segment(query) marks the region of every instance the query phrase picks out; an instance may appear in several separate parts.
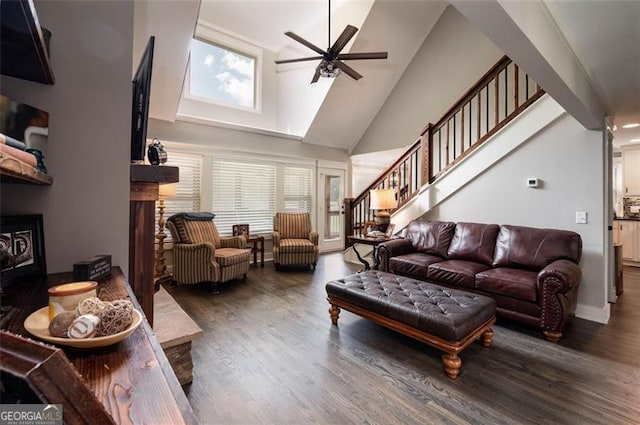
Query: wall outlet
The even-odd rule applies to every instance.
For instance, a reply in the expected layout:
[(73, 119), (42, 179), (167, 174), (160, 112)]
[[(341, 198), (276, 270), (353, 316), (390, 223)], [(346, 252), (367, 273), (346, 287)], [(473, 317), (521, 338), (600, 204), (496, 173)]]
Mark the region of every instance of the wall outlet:
[(577, 211), (576, 214), (576, 223), (579, 224), (587, 224), (587, 212), (583, 211)]

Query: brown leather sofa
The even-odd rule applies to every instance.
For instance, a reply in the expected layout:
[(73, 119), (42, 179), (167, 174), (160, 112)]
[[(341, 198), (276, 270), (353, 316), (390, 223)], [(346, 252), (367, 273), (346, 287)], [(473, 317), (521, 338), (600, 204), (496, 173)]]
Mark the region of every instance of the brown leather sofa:
[(388, 241), (380, 245), (378, 252), (381, 270), (422, 280), (489, 296), (497, 302), (497, 315), (540, 327), (549, 341), (558, 341), (568, 320), (575, 312), (581, 273), (579, 265), (582, 249), (581, 235), (570, 231), (503, 225), (472, 223), (460, 223), (416, 220), (409, 224), (405, 238)]

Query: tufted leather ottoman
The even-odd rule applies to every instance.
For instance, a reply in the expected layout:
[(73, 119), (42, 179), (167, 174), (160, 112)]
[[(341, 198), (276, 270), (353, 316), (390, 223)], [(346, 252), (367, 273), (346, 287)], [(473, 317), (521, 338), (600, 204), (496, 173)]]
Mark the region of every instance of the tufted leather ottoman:
[(481, 337), (484, 346), (489, 347), (492, 342), (493, 332), (491, 327), (495, 322), (496, 302), (488, 297), (384, 272), (371, 270), (352, 275), (326, 283), (327, 299), (331, 305), (330, 312), (332, 323), (336, 325), (341, 308), (435, 347), (444, 351), (443, 362), (445, 373), (452, 379), (457, 378), (461, 364), (458, 354), (474, 341)]

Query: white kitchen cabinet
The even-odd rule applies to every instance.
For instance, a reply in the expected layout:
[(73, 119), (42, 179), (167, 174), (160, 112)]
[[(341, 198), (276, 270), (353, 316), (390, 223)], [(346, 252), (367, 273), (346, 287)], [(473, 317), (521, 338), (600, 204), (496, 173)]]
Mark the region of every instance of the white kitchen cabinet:
[(623, 194), (624, 196), (631, 195), (640, 195), (640, 150), (626, 150), (623, 154), (623, 159), (624, 189)]
[(622, 244), (622, 257), (624, 261), (640, 262), (640, 234), (638, 226), (640, 222), (632, 221), (626, 221), (616, 221), (620, 227), (620, 241)]

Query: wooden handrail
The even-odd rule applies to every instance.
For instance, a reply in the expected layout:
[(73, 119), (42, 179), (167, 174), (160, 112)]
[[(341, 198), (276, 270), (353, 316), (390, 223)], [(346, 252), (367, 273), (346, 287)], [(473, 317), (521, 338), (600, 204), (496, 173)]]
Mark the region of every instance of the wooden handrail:
[[(457, 164), (531, 105), (546, 92), (505, 55), (500, 60), (481, 76), (435, 124), (429, 123), (420, 132), (420, 139), (412, 144), (396, 161), (355, 198), (345, 199), (345, 236), (361, 234), (365, 224), (373, 219), (369, 206), (369, 191), (380, 188), (388, 188), (395, 189), (399, 208), (417, 195), (422, 186), (432, 183)], [(509, 82), (509, 73), (513, 70), (513, 79)], [(509, 97), (510, 90), (514, 96)]]
[(362, 200), (368, 193), (371, 190), (377, 189), (381, 183), (388, 179), (389, 171), (394, 169), (420, 147), (421, 140), (419, 138), (414, 144), (409, 147), (399, 158), (375, 179), (373, 183), (368, 186), (358, 197), (354, 198), (354, 202), (358, 202)]

